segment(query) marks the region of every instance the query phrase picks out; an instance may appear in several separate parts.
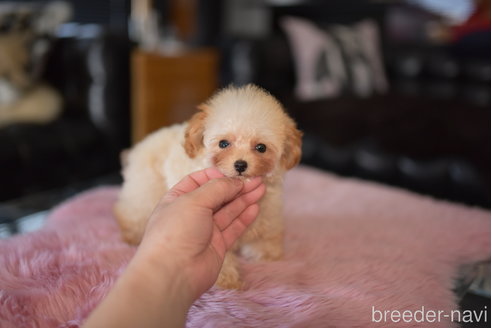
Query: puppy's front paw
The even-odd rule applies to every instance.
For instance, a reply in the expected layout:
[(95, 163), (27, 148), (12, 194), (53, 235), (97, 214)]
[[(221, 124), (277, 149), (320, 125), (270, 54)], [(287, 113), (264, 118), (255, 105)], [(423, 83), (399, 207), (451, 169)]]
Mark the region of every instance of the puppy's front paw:
[(216, 283), (217, 286), (223, 289), (234, 289), (239, 290), (243, 288), (243, 283), (240, 279), (238, 275), (238, 277), (225, 277), (221, 275), (220, 275)]
[(258, 241), (241, 246), (241, 254), (246, 258), (253, 260), (257, 260), (274, 261), (282, 259), (283, 255), (283, 243), (279, 240), (264, 240)]
[(221, 271), (217, 280), (216, 283), (217, 286), (223, 289), (242, 289), (243, 285), (243, 282), (241, 281), (239, 273), (235, 267), (223, 267), (222, 271)]
[(224, 262), (218, 278), (216, 282), (217, 286), (224, 289), (242, 289), (243, 286), (238, 269), (238, 265), (236, 256), (232, 252), (227, 252), (225, 256)]

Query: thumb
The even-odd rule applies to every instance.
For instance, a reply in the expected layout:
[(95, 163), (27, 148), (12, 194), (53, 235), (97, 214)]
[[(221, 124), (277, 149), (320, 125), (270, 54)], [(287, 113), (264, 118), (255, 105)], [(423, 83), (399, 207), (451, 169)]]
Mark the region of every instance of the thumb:
[(241, 180), (233, 178), (226, 178), (224, 177), (211, 180), (192, 192), (186, 195), (187, 197), (191, 198), (196, 205), (209, 209), (215, 212), (217, 210), (225, 204), (228, 203), (238, 196), (243, 187), (243, 183)]

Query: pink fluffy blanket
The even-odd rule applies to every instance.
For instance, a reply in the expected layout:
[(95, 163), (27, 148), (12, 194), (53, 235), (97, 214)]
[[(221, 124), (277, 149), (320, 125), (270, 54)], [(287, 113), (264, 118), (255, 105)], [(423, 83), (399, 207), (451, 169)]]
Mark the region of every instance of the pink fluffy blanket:
[[(189, 311), (187, 327), (450, 327), (455, 325), (449, 316), (433, 323), (420, 321), (416, 314), (410, 322), (393, 323), (389, 316), (383, 321), (384, 311), (442, 310), (444, 315), (458, 307), (452, 290), (458, 269), (463, 264), (489, 259), (490, 255), (490, 212), (440, 201), (372, 183), (342, 178), (307, 168), (297, 168), (287, 175), (285, 185), (286, 256), (282, 261), (267, 263), (242, 262), (242, 273), (247, 284), (246, 291), (212, 289), (201, 297)], [(105, 295), (134, 253), (134, 249), (120, 241), (118, 229), (111, 212), (118, 192), (117, 187), (105, 187), (84, 193), (54, 208), (43, 230), (0, 241), (0, 327), (78, 327)]]

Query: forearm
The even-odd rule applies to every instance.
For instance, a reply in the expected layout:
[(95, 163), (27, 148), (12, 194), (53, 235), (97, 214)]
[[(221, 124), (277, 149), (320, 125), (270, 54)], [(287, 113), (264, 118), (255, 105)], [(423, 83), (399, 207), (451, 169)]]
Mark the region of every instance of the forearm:
[(193, 301), (188, 285), (183, 279), (178, 270), (178, 266), (165, 262), (171, 262), (171, 258), (163, 261), (164, 255), (161, 260), (156, 260), (144, 253), (137, 252), (134, 258), (109, 294), (91, 315), (84, 325), (85, 328), (108, 327), (184, 327), (187, 312)]

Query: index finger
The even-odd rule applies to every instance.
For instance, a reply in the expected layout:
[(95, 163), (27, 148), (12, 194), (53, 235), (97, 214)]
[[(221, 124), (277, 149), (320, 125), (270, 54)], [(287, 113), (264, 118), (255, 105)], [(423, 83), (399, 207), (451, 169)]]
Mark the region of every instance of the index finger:
[(186, 176), (168, 191), (164, 197), (164, 201), (170, 202), (182, 195), (190, 192), (198, 188), (213, 179), (224, 177), (224, 176), (218, 169), (214, 168), (209, 168), (194, 172)]

